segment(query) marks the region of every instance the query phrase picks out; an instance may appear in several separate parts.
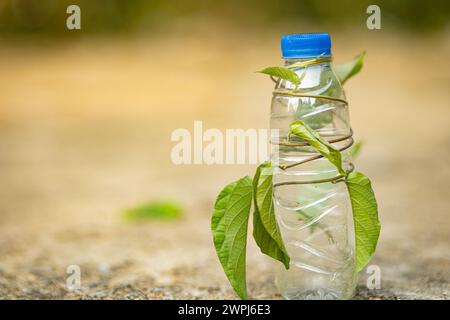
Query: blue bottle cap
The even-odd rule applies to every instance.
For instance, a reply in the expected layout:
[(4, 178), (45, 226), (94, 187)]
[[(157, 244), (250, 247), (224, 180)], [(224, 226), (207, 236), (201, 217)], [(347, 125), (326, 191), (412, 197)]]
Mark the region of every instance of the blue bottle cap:
[(331, 41), (329, 33), (310, 33), (308, 34), (298, 34), (282, 35), (281, 41), (282, 57), (286, 59), (307, 58), (312, 58), (316, 57), (320, 55), (325, 56), (331, 56)]

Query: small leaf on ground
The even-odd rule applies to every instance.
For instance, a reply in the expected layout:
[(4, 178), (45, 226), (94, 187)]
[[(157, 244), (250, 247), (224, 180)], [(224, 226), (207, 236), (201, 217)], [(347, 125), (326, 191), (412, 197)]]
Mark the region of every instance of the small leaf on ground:
[(258, 167), (253, 181), (254, 200), (253, 231), (253, 235), (256, 242), (260, 248), (261, 252), (283, 263), (286, 269), (289, 269), (289, 265), (290, 259), (282, 240), (281, 234), (279, 230), (275, 215), (273, 199), (272, 167), (270, 162), (265, 162)]
[(241, 299), (247, 299), (246, 274), (246, 254), (247, 232), (248, 221), (252, 200), (252, 191), (253, 193), (252, 180), (247, 176), (228, 185), (222, 190), (217, 198), (212, 215), (211, 224), (213, 239), (217, 254), (227, 277), (232, 287)]
[(331, 163), (335, 165), (341, 175), (345, 175), (342, 165), (342, 160), (340, 151), (336, 149), (329, 143), (325, 140), (315, 131), (305, 123), (300, 120), (296, 120), (290, 124), (290, 131), (307, 142), (319, 152), (323, 156), (328, 159)]
[(366, 52), (364, 51), (353, 59), (353, 60), (346, 63), (340, 64), (334, 66), (334, 70), (337, 76), (341, 83), (342, 84), (343, 84), (350, 78), (357, 74), (362, 68)]
[(182, 208), (179, 204), (172, 201), (160, 201), (155, 201), (147, 202), (132, 208), (125, 210), (124, 214), (127, 219), (132, 220), (172, 220), (181, 217), (182, 213)]
[(356, 249), (356, 268), (358, 272), (362, 270), (370, 260), (376, 248), (380, 232), (380, 225), (378, 217), (378, 212), (376, 199), (369, 180), (366, 176), (359, 172), (351, 172), (347, 177), (346, 182), (351, 202), (354, 221)]

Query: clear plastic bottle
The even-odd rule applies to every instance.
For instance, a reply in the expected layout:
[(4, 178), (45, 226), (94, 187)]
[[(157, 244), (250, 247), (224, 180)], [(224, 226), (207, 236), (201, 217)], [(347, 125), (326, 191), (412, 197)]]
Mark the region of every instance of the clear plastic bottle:
[[(282, 93), (294, 87), (292, 83), (282, 80), (277, 82), (271, 105), (271, 127), (276, 134), (272, 134), (272, 161), (274, 165), (274, 189), (275, 211), (283, 240), (291, 258), (290, 269), (286, 270), (281, 266), (276, 275), (276, 283), (283, 297), (287, 299), (348, 299), (354, 295), (357, 281), (354, 254), (354, 232), (350, 201), (345, 184), (328, 182), (300, 184), (301, 182), (321, 180), (335, 177), (339, 175), (335, 167), (324, 157), (283, 170), (278, 166), (294, 164), (318, 153), (298, 137), (289, 135), (289, 124), (298, 119), (307, 124), (337, 148), (342, 150), (344, 168), (349, 169), (351, 165), (347, 148), (352, 142), (348, 110), (343, 89), (332, 68), (331, 62), (325, 57), (331, 57), (331, 43), (329, 34), (296, 34), (282, 37), (282, 51), (286, 66), (320, 57), (324, 62), (293, 70), (303, 79), (296, 91), (299, 96), (286, 95)], [(294, 184), (282, 184), (286, 182), (294, 182)]]

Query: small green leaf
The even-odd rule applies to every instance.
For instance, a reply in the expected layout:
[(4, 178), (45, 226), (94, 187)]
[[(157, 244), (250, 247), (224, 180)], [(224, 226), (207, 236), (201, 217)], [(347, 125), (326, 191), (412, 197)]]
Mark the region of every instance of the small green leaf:
[(147, 202), (132, 208), (125, 210), (124, 214), (127, 219), (132, 220), (171, 220), (176, 219), (180, 217), (182, 213), (182, 209), (180, 205), (176, 203), (171, 201), (167, 201), (155, 200), (156, 201)]
[(349, 153), (353, 160), (354, 159), (359, 155), (359, 154), (361, 150), (363, 143), (362, 141), (359, 141), (353, 145), (350, 150)]
[(370, 260), (376, 248), (380, 232), (380, 225), (378, 217), (378, 212), (376, 199), (369, 180), (366, 176), (359, 172), (351, 172), (347, 177), (346, 182), (351, 202), (354, 221), (356, 249), (356, 268), (358, 272), (362, 270)]
[(345, 172), (342, 166), (342, 160), (340, 151), (334, 148), (331, 144), (326, 141), (315, 131), (311, 128), (305, 123), (300, 120), (296, 120), (290, 124), (290, 131), (294, 134), (308, 142), (311, 146), (315, 148), (321, 155), (328, 159), (331, 163), (335, 165), (338, 170), (340, 174), (345, 176)]
[(280, 78), (288, 81), (292, 83), (297, 86), (301, 83), (301, 78), (292, 70), (288, 68), (284, 67), (269, 67), (257, 72), (261, 73)]
[(253, 186), (251, 178), (247, 176), (228, 185), (221, 191), (216, 200), (212, 217), (211, 224), (213, 239), (217, 254), (227, 277), (232, 287), (241, 299), (247, 299), (246, 274), (246, 256), (247, 228), (250, 209), (252, 201)]
[(272, 167), (270, 162), (265, 162), (258, 167), (253, 180), (254, 202), (253, 227), (253, 236), (262, 253), (263, 253), (283, 263), (286, 269), (289, 269), (289, 265), (290, 259), (286, 249), (285, 249), (275, 216), (274, 205), (273, 200)]
[(337, 76), (341, 83), (342, 84), (343, 84), (350, 78), (358, 73), (362, 68), (366, 52), (364, 51), (353, 59), (352, 61), (334, 66), (334, 70)]

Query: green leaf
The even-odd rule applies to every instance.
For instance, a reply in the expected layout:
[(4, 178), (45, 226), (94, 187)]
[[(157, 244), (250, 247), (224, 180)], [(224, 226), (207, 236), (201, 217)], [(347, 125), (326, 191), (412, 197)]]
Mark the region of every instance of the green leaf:
[(359, 141), (353, 145), (350, 150), (349, 153), (352, 158), (353, 159), (354, 159), (359, 155), (361, 148), (363, 144), (363, 142), (361, 141)]
[(286, 269), (289, 269), (290, 258), (284, 246), (275, 215), (273, 199), (273, 188), (272, 179), (273, 175), (271, 163), (269, 162), (265, 162), (258, 167), (253, 180), (254, 201), (253, 230), (253, 236), (262, 253), (263, 253), (283, 263)]
[(343, 84), (350, 78), (358, 73), (362, 68), (366, 52), (364, 51), (353, 59), (352, 61), (334, 66), (334, 70), (337, 76), (341, 83), (342, 84)]
[(297, 86), (301, 83), (301, 78), (292, 70), (288, 68), (284, 67), (269, 67), (257, 72), (261, 73), (280, 78), (288, 81), (292, 83)]
[(378, 217), (378, 212), (376, 199), (372, 189), (370, 180), (360, 172), (352, 172), (347, 177), (346, 182), (351, 202), (354, 221), (356, 248), (356, 268), (359, 273), (366, 265), (375, 251), (380, 232), (380, 225)]
[(340, 174), (345, 176), (345, 172), (342, 166), (342, 160), (340, 151), (334, 148), (331, 144), (326, 141), (315, 131), (311, 128), (305, 123), (300, 120), (296, 120), (290, 124), (290, 131), (294, 134), (308, 142), (311, 146), (315, 148), (321, 155), (328, 159), (331, 163), (335, 165), (338, 170)]
[(132, 220), (173, 220), (181, 217), (182, 209), (180, 205), (172, 201), (154, 200), (156, 201), (150, 201), (129, 209), (125, 210), (124, 214), (127, 219)]
[(211, 224), (213, 239), (217, 254), (227, 277), (232, 287), (241, 299), (247, 299), (246, 276), (246, 256), (247, 228), (250, 209), (252, 201), (253, 186), (251, 178), (247, 176), (228, 185), (221, 191), (216, 200), (212, 217)]

